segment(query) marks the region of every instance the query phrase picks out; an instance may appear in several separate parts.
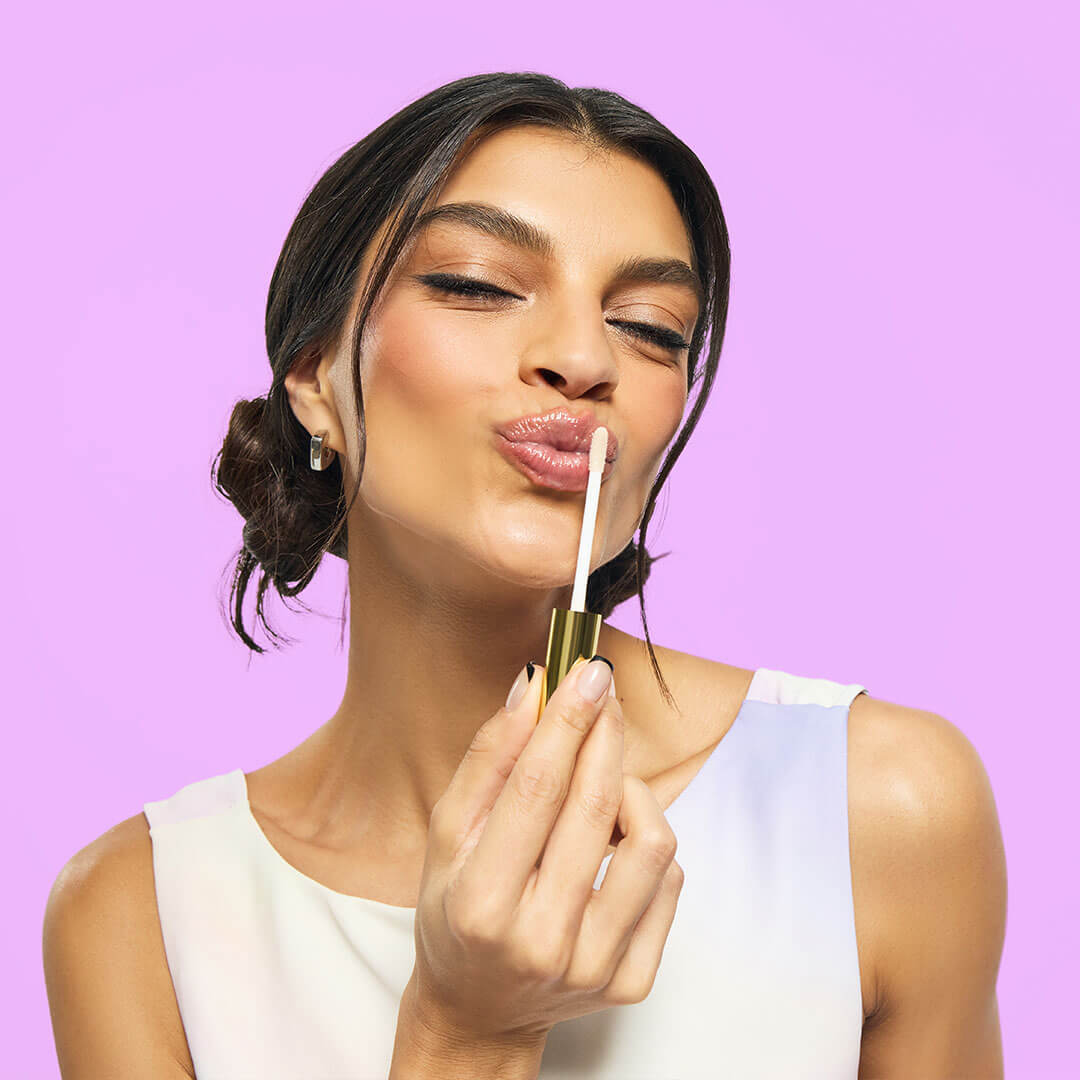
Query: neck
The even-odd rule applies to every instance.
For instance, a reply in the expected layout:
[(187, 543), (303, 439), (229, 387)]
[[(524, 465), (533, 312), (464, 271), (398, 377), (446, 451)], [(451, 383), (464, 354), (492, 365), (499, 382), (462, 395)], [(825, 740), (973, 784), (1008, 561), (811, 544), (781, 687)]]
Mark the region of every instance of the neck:
[[(410, 849), (423, 841), (434, 804), (444, 792), (478, 729), (504, 704), (511, 684), (527, 661), (544, 664), (552, 608), (570, 606), (571, 586), (530, 587), (493, 577), (491, 571), (413, 537), (381, 541), (379, 526), (366, 516), (363, 529), (349, 529), (349, 659), (345, 692), (336, 713), (304, 746), (295, 788), (306, 812), (330, 829), (335, 843), (360, 844), (368, 834)], [(602, 625), (597, 651), (619, 664), (637, 639)]]

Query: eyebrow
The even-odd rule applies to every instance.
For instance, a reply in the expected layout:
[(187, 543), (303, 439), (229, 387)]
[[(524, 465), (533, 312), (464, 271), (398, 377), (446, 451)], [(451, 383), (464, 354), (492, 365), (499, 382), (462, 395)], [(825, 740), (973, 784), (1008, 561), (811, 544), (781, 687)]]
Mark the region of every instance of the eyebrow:
[[(414, 236), (433, 223), (442, 221), (463, 224), (549, 260), (553, 258), (556, 246), (552, 237), (541, 228), (501, 207), (481, 202), (457, 202), (438, 205), (418, 215), (413, 231)], [(618, 283), (645, 283), (672, 284), (688, 288), (694, 295), (701, 311), (705, 306), (705, 289), (698, 273), (683, 260), (671, 257), (632, 256), (621, 261), (615, 268), (613, 280)]]

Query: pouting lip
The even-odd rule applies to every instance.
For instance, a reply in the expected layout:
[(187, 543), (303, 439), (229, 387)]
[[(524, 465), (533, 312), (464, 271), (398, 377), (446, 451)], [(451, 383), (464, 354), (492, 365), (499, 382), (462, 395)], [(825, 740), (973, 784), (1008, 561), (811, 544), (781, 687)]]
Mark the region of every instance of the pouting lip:
[[(549, 445), (555, 449), (565, 451), (588, 452), (594, 431), (600, 425), (593, 412), (574, 413), (563, 406), (539, 415), (527, 415), (505, 424), (496, 425), (496, 431), (511, 442), (525, 441)], [(618, 455), (618, 440), (611, 428), (603, 424), (607, 428), (608, 438), (606, 461), (611, 463)]]
[[(569, 492), (582, 492), (587, 490), (592, 474), (587, 470), (586, 453), (559, 451), (547, 445), (524, 440), (512, 441), (496, 433), (499, 453), (534, 482), (542, 486)], [(605, 460), (601, 476), (601, 483), (607, 480), (616, 466), (615, 460)], [(550, 454), (561, 460), (556, 465)], [(571, 466), (567, 458), (576, 459)]]

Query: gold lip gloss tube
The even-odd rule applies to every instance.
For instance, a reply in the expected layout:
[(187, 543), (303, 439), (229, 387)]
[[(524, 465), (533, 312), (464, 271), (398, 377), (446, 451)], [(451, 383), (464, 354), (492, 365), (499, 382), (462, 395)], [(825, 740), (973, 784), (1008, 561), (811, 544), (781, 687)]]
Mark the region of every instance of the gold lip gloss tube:
[(603, 619), (599, 613), (558, 608), (553, 608), (551, 617), (540, 703), (541, 712), (555, 689), (579, 658), (591, 659), (596, 653)]

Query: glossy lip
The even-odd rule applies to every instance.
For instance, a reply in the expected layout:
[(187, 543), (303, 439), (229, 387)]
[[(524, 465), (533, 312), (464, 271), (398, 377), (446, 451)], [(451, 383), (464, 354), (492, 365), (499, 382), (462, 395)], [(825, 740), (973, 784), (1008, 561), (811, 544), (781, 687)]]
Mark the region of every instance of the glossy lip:
[[(500, 434), (496, 434), (498, 448), (502, 455), (536, 484), (558, 490), (573, 492), (584, 492), (587, 488), (589, 475), (587, 451), (564, 451), (553, 448), (549, 445), (524, 440), (512, 441)], [(614, 460), (606, 460), (601, 476), (601, 483), (611, 474), (615, 465)]]
[[(560, 407), (539, 415), (527, 415), (505, 424), (496, 425), (496, 431), (510, 442), (526, 442), (546, 445), (560, 451), (588, 452), (593, 433), (600, 424), (592, 412), (575, 413), (564, 407)], [(608, 441), (606, 461), (610, 463), (618, 457), (618, 439), (609, 426), (604, 425), (608, 432)]]

